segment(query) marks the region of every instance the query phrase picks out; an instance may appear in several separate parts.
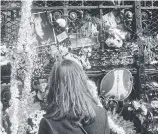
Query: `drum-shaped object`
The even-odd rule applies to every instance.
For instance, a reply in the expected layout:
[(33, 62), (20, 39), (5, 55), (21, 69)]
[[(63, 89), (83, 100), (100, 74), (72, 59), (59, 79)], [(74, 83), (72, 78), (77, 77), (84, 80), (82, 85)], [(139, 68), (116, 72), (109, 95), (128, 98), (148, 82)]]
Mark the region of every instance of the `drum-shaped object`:
[(102, 80), (101, 83), (100, 87), (101, 95), (105, 97), (103, 98), (113, 98), (115, 100), (123, 100), (127, 98), (131, 92), (132, 91), (133, 83), (133, 77), (130, 71), (124, 68), (118, 68), (120, 69), (115, 69), (107, 73)]

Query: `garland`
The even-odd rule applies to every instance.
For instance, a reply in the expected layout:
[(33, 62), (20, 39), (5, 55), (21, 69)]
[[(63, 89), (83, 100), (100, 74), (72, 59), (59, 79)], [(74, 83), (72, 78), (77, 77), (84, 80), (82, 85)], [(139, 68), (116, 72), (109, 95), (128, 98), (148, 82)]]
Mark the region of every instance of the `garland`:
[(113, 113), (109, 111), (108, 112), (108, 116), (109, 126), (112, 131), (113, 132), (117, 134), (136, 134), (136, 131), (134, 127), (134, 123), (129, 121), (124, 120), (122, 116), (118, 115), (117, 113)]
[(32, 111), (32, 109), (34, 102), (32, 101), (34, 101), (33, 97), (31, 93), (31, 79), (33, 71), (34, 63), (36, 56), (36, 48), (35, 41), (36, 43), (36, 38), (33, 34), (33, 29), (31, 26), (31, 12), (32, 0), (29, 1), (23, 1), (22, 11), (21, 26), (19, 32), (20, 36), (19, 40), (19, 44), (22, 46), (23, 44), (23, 53), (24, 51), (26, 55), (25, 60), (26, 67), (25, 65), (24, 80), (24, 86), (21, 97), (20, 102), (19, 110), (18, 115), (20, 121), (19, 128), (18, 132), (21, 134), (26, 134), (27, 118), (28, 120), (29, 115)]
[(16, 68), (14, 68), (15, 64), (12, 69), (11, 82), (11, 86), (10, 90), (11, 94), (11, 98), (9, 104), (10, 102), (10, 106), (8, 110), (8, 113), (10, 117), (11, 127), (11, 131), (13, 134), (17, 134), (18, 130), (19, 122), (18, 116), (19, 104), (19, 90), (17, 85), (18, 85), (16, 78), (13, 76), (15, 76)]
[(10, 88), (11, 98), (9, 102), (10, 107), (5, 111), (7, 111), (10, 118), (11, 127), (10, 130), (11, 128), (11, 133), (16, 134), (18, 132), (19, 120), (18, 115), (19, 107), (20, 99), (19, 101), (19, 96), (20, 92), (19, 91), (19, 87), (21, 84), (21, 82), (17, 80), (17, 71), (19, 66), (20, 60), (20, 55), (17, 54), (14, 50), (17, 46), (14, 44), (13, 51), (10, 52), (13, 52), (9, 55), (12, 56), (14, 55), (14, 60), (11, 59), (10, 62), (12, 67), (11, 71), (11, 75)]
[[(30, 113), (29, 113), (31, 109), (29, 108), (31, 107), (33, 103), (33, 99), (30, 93), (31, 89), (31, 79), (33, 68), (33, 62), (35, 58), (35, 54), (36, 54), (34, 45), (33, 44), (35, 40), (35, 38), (33, 35), (33, 30), (30, 24), (31, 16), (31, 10), (32, 0), (28, 0), (30, 1), (22, 1), (22, 9), (20, 27), (19, 32), (19, 36), (17, 44), (16, 49), (15, 59), (12, 64), (11, 83), (11, 90), (10, 88), (11, 93), (10, 108), (8, 109), (8, 113), (10, 117), (11, 125), (11, 133), (14, 134), (20, 133), (21, 134), (26, 134), (26, 131), (27, 119)], [(20, 65), (22, 61), (26, 62), (22, 68), (23, 76), (21, 76), (23, 81), (24, 85), (23, 89), (18, 87), (18, 82), (17, 78), (18, 78), (17, 73), (18, 69), (21, 67)], [(21, 94), (23, 95), (19, 96), (19, 90)], [(24, 59), (20, 58), (22, 57), (26, 58)]]

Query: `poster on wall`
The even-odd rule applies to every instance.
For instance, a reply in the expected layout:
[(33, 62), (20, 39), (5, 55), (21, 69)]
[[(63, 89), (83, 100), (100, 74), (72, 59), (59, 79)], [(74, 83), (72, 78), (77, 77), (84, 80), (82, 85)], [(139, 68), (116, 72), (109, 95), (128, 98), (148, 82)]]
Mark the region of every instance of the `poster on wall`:
[(39, 12), (37, 13), (33, 13), (34, 23), (34, 27), (37, 38), (38, 41), (40, 45), (44, 46), (54, 44), (56, 43), (56, 39), (54, 30), (53, 26), (49, 23), (47, 16), (47, 13), (45, 12)]

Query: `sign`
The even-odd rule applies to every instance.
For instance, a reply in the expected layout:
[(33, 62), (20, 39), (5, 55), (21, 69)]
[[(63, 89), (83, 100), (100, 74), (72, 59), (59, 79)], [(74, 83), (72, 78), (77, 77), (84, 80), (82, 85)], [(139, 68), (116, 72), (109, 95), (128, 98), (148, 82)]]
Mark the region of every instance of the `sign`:
[(65, 31), (60, 34), (56, 36), (59, 43), (60, 42), (61, 42), (67, 38), (68, 38), (68, 36), (66, 32)]

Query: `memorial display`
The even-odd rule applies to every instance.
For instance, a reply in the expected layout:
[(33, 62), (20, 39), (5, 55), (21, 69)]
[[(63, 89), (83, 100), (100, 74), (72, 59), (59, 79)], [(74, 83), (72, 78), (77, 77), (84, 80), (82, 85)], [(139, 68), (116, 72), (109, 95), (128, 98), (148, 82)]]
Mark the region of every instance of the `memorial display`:
[(47, 85), (52, 67), (54, 62), (63, 58), (75, 61), (80, 66), (84, 69), (87, 75), (93, 82), (89, 81), (90, 92), (98, 99), (98, 105), (105, 108), (108, 112), (109, 126), (112, 134), (154, 134), (158, 133), (158, 46), (158, 1), (154, 0), (148, 1), (128, 1), (124, 0), (94, 1), (34, 1), (32, 0), (28, 1), (1, 1), (1, 44), (0, 48), (1, 58), (0, 62), (1, 68), (1, 105), (2, 113), (1, 132), (5, 134), (38, 134), (40, 120), (46, 112), (47, 103), (46, 98), (48, 91)]

